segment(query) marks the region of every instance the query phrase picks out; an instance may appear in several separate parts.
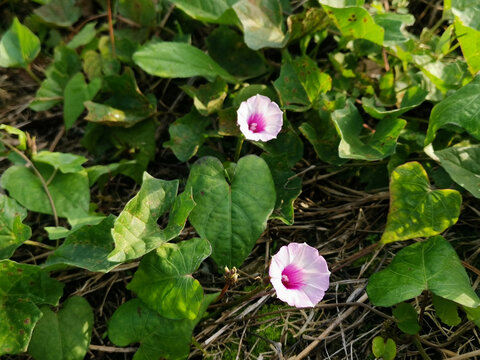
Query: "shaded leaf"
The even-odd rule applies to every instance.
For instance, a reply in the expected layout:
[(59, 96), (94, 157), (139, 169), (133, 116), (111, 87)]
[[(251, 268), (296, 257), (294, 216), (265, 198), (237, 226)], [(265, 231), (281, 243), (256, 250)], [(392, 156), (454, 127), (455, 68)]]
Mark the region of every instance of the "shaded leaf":
[(132, 20), (136, 23), (146, 27), (155, 24), (156, 14), (155, 2), (148, 0), (120, 0), (118, 3), (118, 12), (124, 17)]
[(244, 33), (244, 40), (248, 47), (254, 50), (258, 50), (265, 47), (278, 48), (283, 47), (284, 35), (282, 28), (283, 22), (281, 3), (277, 0), (239, 0), (232, 6), (243, 27)]
[(220, 78), (216, 78), (214, 82), (201, 85), (197, 88), (187, 85), (181, 86), (181, 89), (188, 95), (194, 99), (194, 105), (198, 112), (203, 116), (207, 116), (221, 109), (224, 101), (227, 95), (228, 87), (226, 82)]
[(144, 257), (127, 288), (135, 292), (139, 298), (153, 310), (157, 311), (162, 316), (171, 319), (187, 319), (194, 320), (198, 315), (203, 298), (203, 289), (199, 282), (192, 277), (192, 273), (197, 270), (203, 260), (211, 254), (211, 247), (208, 240), (196, 238), (175, 244), (166, 243)]
[(197, 20), (212, 23), (233, 25), (238, 21), (234, 13), (231, 9), (231, 7), (237, 0), (171, 0), (176, 6), (193, 18)]
[(312, 7), (307, 9), (305, 13), (297, 14), (293, 14), (287, 17), (287, 32), (286, 36), (284, 40), (284, 44), (290, 44), (297, 40), (298, 40), (311, 34), (316, 33), (327, 28), (329, 21), (324, 10), (320, 8)]
[[(153, 178), (148, 173), (144, 173), (142, 186), (139, 192), (126, 204), (124, 209), (115, 221), (112, 233), (116, 248), (109, 254), (108, 260), (114, 262), (122, 262), (139, 257), (158, 247), (163, 243), (172, 239), (178, 235), (184, 227), (187, 217), (195, 204), (191, 197), (191, 191), (186, 191), (176, 198), (178, 187), (178, 180), (168, 181)], [(171, 208), (168, 226), (164, 229), (160, 229), (157, 223), (159, 217)]]
[(387, 224), (381, 239), (382, 244), (419, 237), (427, 237), (439, 234), (457, 222), (460, 211), (462, 199), (458, 191), (449, 189), (439, 190), (431, 190), (427, 174), (421, 165), (417, 162), (410, 162), (396, 168), (391, 174), (390, 187), (390, 207), (387, 219)]
[(169, 78), (186, 78), (196, 76), (202, 76), (212, 81), (218, 76), (235, 84), (237, 80), (215, 62), (211, 57), (192, 45), (178, 42), (160, 42), (158, 43), (150, 43), (144, 46), (134, 53), (133, 58), (134, 62), (143, 70), (152, 75)]
[(118, 263), (109, 261), (107, 258), (114, 247), (114, 243), (111, 232), (114, 225), (115, 218), (112, 214), (103, 219), (100, 223), (93, 225), (86, 225), (77, 229), (73, 229), (68, 235), (62, 245), (55, 250), (48, 258), (44, 265), (47, 269), (52, 269), (54, 265), (64, 264), (81, 268), (94, 272), (107, 272), (114, 268)]
[(480, 125), (478, 121), (478, 113), (480, 113), (480, 76), (476, 76), (472, 81), (457, 91), (434, 106), (430, 115), (429, 124), (425, 141), (425, 146), (431, 143), (434, 139), (438, 130), (444, 127), (448, 124), (456, 125), (463, 128), (475, 138), (480, 140)]
[(417, 334), (420, 330), (420, 326), (418, 320), (418, 315), (416, 310), (411, 304), (407, 303), (400, 303), (392, 311), (395, 318), (398, 320), (396, 324), (400, 330), (407, 334), (413, 335)]
[(65, 129), (67, 130), (71, 128), (77, 119), (84, 110), (85, 109), (84, 102), (93, 99), (101, 87), (101, 80), (98, 78), (93, 79), (89, 84), (86, 83), (83, 74), (79, 72), (72, 77), (65, 86), (64, 93), (64, 115)]
[(217, 158), (205, 157), (200, 159), (192, 166), (186, 187), (193, 189), (194, 200), (197, 204), (189, 216), (190, 222), (201, 237), (209, 240), (212, 246), (212, 257), (219, 266), (239, 266), (248, 255), (265, 228), (268, 219), (274, 208), (276, 196), (273, 179), (267, 164), (259, 157), (251, 155), (240, 159), (230, 179), (230, 186), (225, 177), (226, 171), (222, 164)]
[(8, 260), (0, 260), (0, 320), (0, 337), (2, 340), (0, 343), (0, 355), (9, 354), (16, 354), (26, 351), (34, 328), (38, 320), (42, 317), (42, 313), (37, 305), (47, 304), (52, 305), (57, 305), (59, 299), (62, 294), (63, 284), (49, 277), (47, 273), (41, 270), (38, 266), (21, 264)]
[(81, 9), (75, 6), (75, 0), (50, 0), (47, 4), (42, 6), (39, 8), (34, 10), (34, 13), (39, 16), (43, 20), (48, 23), (56, 25), (60, 27), (68, 27), (74, 24), (78, 20), (81, 15)]
[(95, 31), (96, 23), (92, 22), (85, 25), (78, 34), (77, 34), (70, 40), (66, 46), (71, 49), (76, 49), (76, 48), (87, 44), (95, 38), (96, 34), (96, 29)]
[[(406, 121), (402, 119), (390, 118), (385, 118), (379, 122), (373, 134), (371, 133), (366, 136), (362, 136), (362, 130), (364, 130), (363, 121), (355, 105), (351, 101), (347, 101), (347, 106), (343, 109), (337, 110), (332, 113), (332, 118), (341, 137), (341, 139), (338, 150), (340, 158), (359, 159), (372, 161), (382, 159), (390, 155), (395, 151), (396, 143), (401, 131), (406, 126)], [(362, 138), (366, 138), (365, 142)]]
[(369, 280), (367, 287), (367, 291), (369, 298), (374, 305), (387, 307), (418, 296), (425, 290), (429, 290), (433, 293), (444, 298), (469, 307), (476, 307), (480, 305), (480, 300), (471, 287), (469, 278), (455, 251), (448, 241), (439, 235), (425, 241), (412, 244), (404, 248), (398, 252), (390, 265), (385, 269), (372, 275)]
[(21, 67), (26, 68), (36, 57), (40, 51), (41, 47), (40, 41), (36, 35), (25, 26), (21, 24), (17, 18), (15, 17), (10, 27), (3, 35), (0, 41), (0, 67)]
[(205, 129), (210, 123), (209, 119), (199, 115), (196, 111), (191, 111), (190, 113), (176, 120), (169, 127), (170, 140), (164, 143), (164, 147), (170, 148), (178, 159), (183, 162), (185, 162), (195, 155), (198, 149), (204, 142), (207, 136)]
[(133, 343), (140, 343), (140, 347), (134, 355), (133, 360), (145, 360), (162, 358), (171, 359), (184, 359), (188, 356), (193, 329), (202, 317), (207, 307), (218, 295), (212, 294), (204, 297), (202, 304), (197, 317), (193, 320), (184, 319), (180, 320), (166, 319), (148, 307), (139, 299), (133, 299), (120, 306), (115, 312), (109, 322), (108, 327), (108, 335), (110, 340), (115, 344), (119, 346), (126, 346)]
[(26, 210), (18, 204), (15, 200), (11, 199), (5, 195), (0, 194), (0, 259), (5, 259), (10, 257), (14, 252), (17, 247), (21, 245), (24, 241), (29, 239), (32, 233), (30, 226), (23, 224), (22, 221), (26, 218), (27, 214)]
[(42, 306), (41, 309), (43, 315), (35, 327), (27, 352), (37, 360), (80, 360), (84, 359), (90, 342), (94, 320), (93, 312), (89, 303), (83, 297), (75, 296), (65, 301), (61, 309), (56, 313), (51, 310), (48, 306)]
[(433, 303), (435, 310), (436, 315), (438, 316), (443, 323), (449, 326), (455, 326), (460, 324), (461, 320), (458, 314), (458, 305), (452, 301), (436, 295), (433, 295)]

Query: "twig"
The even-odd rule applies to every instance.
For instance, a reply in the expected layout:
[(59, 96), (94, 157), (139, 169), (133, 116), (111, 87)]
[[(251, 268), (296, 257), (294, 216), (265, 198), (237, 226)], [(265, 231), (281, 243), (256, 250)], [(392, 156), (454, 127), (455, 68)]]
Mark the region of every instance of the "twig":
[(30, 245), (43, 248), (49, 250), (56, 250), (56, 248), (52, 246), (47, 245), (40, 242), (29, 240), (27, 240), (23, 242), (26, 245)]
[[(346, 310), (340, 317), (339, 317), (325, 330), (322, 333), (316, 340), (311, 343), (299, 354), (295, 357), (288, 359), (296, 360), (300, 360), (304, 358), (323, 340), (346, 318), (352, 314), (357, 308), (358, 304), (357, 304)], [(356, 303), (363, 303), (368, 299), (368, 295), (365, 293)]]
[(136, 352), (139, 348), (129, 347), (122, 348), (118, 347), (106, 346), (90, 344), (89, 347), (90, 350), (100, 351), (104, 352), (115, 353), (129, 353)]
[(107, 0), (108, 19), (108, 23), (109, 29), (110, 39), (112, 50), (112, 54), (115, 59), (116, 56), (115, 45), (115, 41), (113, 27), (112, 15), (111, 4), (111, 0)]
[(50, 204), (52, 211), (56, 227), (60, 226), (59, 225), (59, 222), (56, 209), (54, 202), (47, 185), (44, 178), (43, 177), (33, 163), (26, 155), (15, 147), (11, 145), (6, 142), (3, 142), (7, 147), (15, 152), (26, 161), (28, 165), (32, 167), (33, 170), (38, 177), (46, 194)]
[(475, 357), (476, 356), (480, 356), (480, 350), (476, 350), (474, 351), (456, 356), (448, 358), (448, 360), (456, 360), (471, 359)]

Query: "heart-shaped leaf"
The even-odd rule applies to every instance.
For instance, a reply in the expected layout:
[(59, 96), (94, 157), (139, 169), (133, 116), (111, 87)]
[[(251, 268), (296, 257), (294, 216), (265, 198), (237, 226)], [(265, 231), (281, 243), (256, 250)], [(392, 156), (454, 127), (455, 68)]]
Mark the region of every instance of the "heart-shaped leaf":
[[(114, 262), (122, 262), (139, 257), (158, 247), (163, 243), (172, 239), (180, 233), (190, 212), (195, 205), (190, 191), (186, 191), (176, 198), (179, 180), (168, 181), (156, 179), (145, 172), (141, 189), (127, 204), (114, 223), (112, 234), (115, 244), (115, 249), (110, 253), (108, 260)], [(160, 229), (157, 223), (158, 218), (168, 210), (171, 210), (169, 222), (165, 229)]]
[(194, 320), (183, 319), (179, 320), (168, 319), (163, 317), (151, 309), (139, 299), (133, 299), (120, 306), (115, 312), (109, 322), (108, 329), (108, 336), (113, 343), (119, 346), (126, 346), (133, 343), (140, 343), (140, 347), (134, 355), (133, 360), (144, 360), (164, 358), (169, 359), (186, 359), (189, 353), (189, 347), (192, 337), (192, 332), (195, 326), (202, 317), (207, 307), (219, 294), (205, 295), (197, 316)]
[(15, 354), (26, 351), (35, 325), (43, 314), (37, 306), (43, 304), (56, 305), (59, 299), (62, 294), (63, 284), (49, 277), (47, 273), (43, 271), (37, 266), (21, 264), (8, 260), (1, 260), (0, 266), (0, 355), (7, 354)]
[(219, 266), (239, 266), (249, 254), (255, 243), (266, 227), (266, 223), (274, 208), (276, 197), (274, 183), (268, 166), (262, 158), (251, 155), (240, 159), (235, 169), (229, 185), (225, 177), (226, 171), (218, 159), (211, 157), (205, 157), (200, 159), (192, 166), (186, 188), (192, 187), (195, 201), (197, 205), (190, 214), (189, 219), (191, 223), (202, 238), (206, 238), (212, 244), (212, 257)]
[(210, 255), (211, 247), (208, 240), (196, 238), (175, 244), (166, 243), (144, 257), (141, 262), (139, 267), (127, 288), (135, 292), (139, 298), (152, 309), (157, 311), (162, 316), (171, 319), (188, 319), (192, 320), (197, 317), (203, 298), (203, 290), (201, 284), (190, 275), (200, 266), (202, 261)]
[(425, 146), (431, 143), (434, 139), (438, 130), (449, 124), (455, 125), (463, 128), (475, 138), (480, 140), (480, 125), (477, 114), (480, 113), (480, 74), (469, 83), (434, 106), (430, 115), (429, 124), (425, 141)]
[(236, 2), (235, 0), (172, 0), (171, 2), (177, 7), (196, 20), (212, 23), (227, 24), (233, 25), (237, 22), (235, 15), (231, 9), (230, 5)]
[(22, 223), (27, 215), (27, 211), (14, 200), (4, 195), (0, 194), (0, 259), (9, 258), (14, 252), (17, 247), (30, 238), (32, 232), (29, 226)]
[(374, 305), (387, 307), (418, 296), (425, 290), (429, 290), (433, 293), (444, 298), (465, 306), (476, 307), (480, 305), (480, 300), (471, 287), (469, 278), (456, 253), (450, 243), (440, 236), (436, 236), (425, 241), (413, 244), (404, 248), (398, 252), (390, 265), (385, 269), (372, 275), (369, 280), (367, 287), (368, 296)]
[(108, 272), (119, 264), (106, 259), (113, 249), (114, 245), (113, 239), (111, 233), (115, 219), (114, 215), (110, 215), (98, 224), (94, 225), (86, 225), (70, 233), (60, 247), (57, 248), (53, 254), (49, 256), (43, 267), (50, 268), (60, 264), (65, 264), (86, 269), (93, 272)]
[(417, 237), (427, 237), (439, 234), (458, 221), (462, 199), (458, 191), (449, 189), (439, 190), (434, 190), (430, 188), (428, 177), (422, 166), (417, 162), (410, 162), (396, 168), (392, 173), (390, 183), (390, 207), (387, 219), (387, 225), (380, 241), (384, 244), (395, 241), (411, 239)]
[(458, 304), (452, 301), (436, 295), (433, 295), (433, 303), (435, 310), (436, 315), (439, 317), (442, 322), (449, 326), (455, 326), (460, 324), (461, 320), (458, 314)]
[(411, 304), (407, 303), (400, 303), (394, 308), (392, 312), (394, 316), (397, 320), (397, 325), (400, 330), (407, 334), (413, 335), (417, 334), (420, 330), (420, 326), (418, 320), (418, 315), (416, 310)]
[(68, 27), (74, 24), (78, 19), (81, 15), (81, 9), (75, 6), (75, 0), (51, 0), (45, 5), (39, 8), (34, 11), (43, 20), (48, 23), (51, 23), (61, 27)]
[(76, 173), (85, 169), (81, 165), (87, 161), (85, 157), (69, 153), (54, 152), (46, 151), (42, 151), (32, 156), (32, 160), (37, 163), (38, 162), (45, 163), (53, 166), (55, 170), (59, 170), (63, 173)]
[(37, 360), (80, 360), (84, 359), (90, 342), (94, 319), (92, 308), (88, 302), (82, 297), (75, 296), (70, 298), (64, 302), (61, 310), (57, 313), (53, 312), (48, 306), (42, 306), (41, 310), (44, 314), (35, 327), (27, 352)]

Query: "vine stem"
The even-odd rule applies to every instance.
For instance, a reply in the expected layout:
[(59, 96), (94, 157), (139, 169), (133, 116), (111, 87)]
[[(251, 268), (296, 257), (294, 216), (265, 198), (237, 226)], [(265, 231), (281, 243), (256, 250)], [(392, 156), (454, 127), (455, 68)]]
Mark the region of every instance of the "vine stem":
[(243, 143), (245, 139), (245, 138), (242, 134), (238, 139), (235, 152), (234, 161), (235, 163), (239, 161), (238, 160), (240, 156), (241, 151)]
[(25, 68), (26, 71), (33, 80), (34, 80), (40, 85), (42, 82), (33, 72), (29, 63)]
[(114, 58), (116, 57), (115, 42), (113, 27), (112, 12), (111, 4), (111, 0), (107, 0), (108, 21), (110, 39), (112, 50), (112, 54)]
[(22, 152), (10, 144), (6, 142), (3, 143), (10, 149), (16, 153), (26, 161), (28, 165), (32, 167), (33, 170), (38, 177), (42, 185), (49, 201), (52, 211), (55, 223), (55, 226), (58, 227), (59, 226), (59, 222), (55, 205), (47, 184), (45, 180), (41, 174), (30, 159)]

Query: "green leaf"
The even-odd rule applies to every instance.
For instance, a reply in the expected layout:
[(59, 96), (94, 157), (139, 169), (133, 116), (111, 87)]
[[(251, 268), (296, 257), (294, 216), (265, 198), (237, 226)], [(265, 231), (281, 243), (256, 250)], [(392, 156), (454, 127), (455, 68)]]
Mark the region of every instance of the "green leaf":
[(448, 124), (456, 125), (463, 128), (474, 137), (480, 141), (480, 128), (477, 115), (480, 113), (480, 76), (476, 76), (472, 81), (457, 91), (434, 106), (430, 115), (429, 124), (425, 141), (425, 146), (431, 143), (434, 139), (438, 130), (444, 127)]
[(5, 195), (0, 194), (0, 259), (5, 259), (10, 257), (14, 252), (17, 247), (21, 245), (24, 241), (29, 239), (32, 233), (31, 228), (27, 225), (23, 224), (22, 221), (26, 218), (27, 214), (26, 210), (18, 204), (15, 200), (11, 199)]
[(133, 343), (140, 343), (140, 347), (134, 355), (133, 360), (144, 360), (164, 358), (171, 360), (178, 359), (185, 359), (188, 355), (193, 329), (202, 317), (207, 307), (219, 294), (211, 294), (204, 297), (198, 316), (193, 320), (184, 319), (180, 320), (166, 319), (148, 307), (139, 299), (133, 299), (120, 306), (115, 312), (109, 322), (108, 327), (108, 335), (110, 340), (118, 346), (126, 346)]
[[(90, 190), (88, 184), (88, 177), (85, 171), (64, 174), (60, 172), (54, 174), (54, 170), (52, 166), (38, 164), (39, 170), (45, 180), (52, 179), (47, 186), (54, 202), (58, 216), (70, 219), (80, 218), (88, 216), (90, 196)], [(40, 180), (33, 171), (24, 166), (16, 165), (7, 169), (3, 174), (0, 180), (1, 186), (9, 192), (10, 196), (16, 200), (23, 206), (32, 211), (53, 215), (51, 206)]]
[(274, 208), (276, 198), (274, 183), (268, 166), (262, 158), (251, 155), (240, 159), (235, 169), (229, 185), (225, 177), (226, 172), (222, 164), (218, 159), (211, 157), (205, 157), (200, 159), (192, 166), (186, 187), (193, 189), (194, 200), (197, 204), (189, 216), (190, 222), (201, 237), (208, 239), (212, 246), (212, 257), (220, 267), (227, 266), (232, 267), (241, 265), (266, 227), (266, 223)]
[(98, 78), (93, 79), (89, 84), (86, 84), (83, 74), (79, 72), (72, 77), (66, 85), (64, 91), (64, 121), (66, 130), (71, 128), (77, 119), (84, 110), (84, 102), (93, 99), (101, 87), (101, 80)]
[(282, 105), (288, 109), (301, 111), (309, 108), (321, 93), (325, 93), (331, 89), (332, 81), (331, 77), (327, 74), (320, 71), (315, 61), (306, 56), (302, 56), (297, 58), (282, 65), (279, 78), (273, 83), (278, 92)]
[(208, 240), (196, 238), (175, 244), (166, 243), (144, 257), (127, 288), (135, 292), (140, 299), (153, 310), (157, 311), (161, 316), (171, 319), (187, 319), (194, 320), (198, 315), (203, 299), (203, 289), (199, 282), (192, 277), (192, 273), (197, 270), (203, 260), (211, 254), (211, 247)]
[(376, 358), (381, 358), (384, 360), (394, 360), (396, 355), (396, 344), (392, 338), (385, 339), (380, 336), (376, 336), (372, 341), (372, 351)]
[[(25, 133), (25, 132), (12, 126), (7, 125), (3, 124), (0, 124), (0, 130), (4, 130), (7, 134), (12, 135), (16, 135), (18, 139), (18, 145), (16, 145), (17, 149), (24, 151), (27, 149), (27, 137)], [(1, 138), (2, 140), (3, 136), (0, 132), (0, 140)], [(1, 145), (1, 140), (0, 143)]]
[(275, 48), (279, 48), (283, 47), (283, 43), (285, 36), (282, 29), (283, 25), (282, 7), (278, 0), (240, 0), (232, 6), (243, 27), (244, 33), (244, 40), (248, 47), (254, 50), (258, 50), (266, 47)]
[(443, 323), (449, 326), (455, 326), (460, 324), (461, 320), (458, 314), (458, 305), (454, 302), (450, 300), (445, 299), (439, 296), (433, 295), (433, 303), (435, 310), (436, 314), (440, 319)]
[(457, 222), (460, 211), (462, 199), (458, 191), (449, 189), (439, 190), (431, 190), (427, 174), (421, 165), (417, 162), (410, 162), (396, 168), (391, 174), (390, 187), (390, 207), (386, 227), (381, 239), (382, 244), (419, 237), (427, 237), (439, 234)]
[(43, 20), (48, 23), (50, 23), (60, 27), (68, 27), (74, 24), (78, 20), (81, 15), (81, 9), (75, 6), (75, 0), (51, 0), (46, 4), (39, 8), (34, 10), (34, 13), (39, 16)]
[(61, 309), (56, 313), (51, 310), (48, 306), (42, 306), (41, 309), (43, 315), (36, 325), (28, 348), (28, 352), (35, 360), (83, 360), (87, 352), (91, 337), (94, 320), (93, 312), (89, 303), (83, 297), (75, 296), (65, 301)]
[(405, 26), (410, 26), (414, 24), (415, 20), (414, 16), (410, 14), (385, 13), (381, 14), (377, 14), (373, 17), (376, 24), (382, 26), (385, 32), (383, 44), (386, 46), (393, 46), (404, 43), (408, 41), (410, 37), (407, 31), (404, 30)]
[(265, 61), (259, 53), (254, 51), (247, 47), (243, 40), (243, 37), (233, 30), (227, 27), (221, 26), (210, 33), (207, 39), (208, 53), (217, 63), (233, 75), (244, 79), (256, 77), (265, 73), (268, 69)]
[(55, 48), (53, 63), (48, 66), (45, 72), (46, 78), (42, 83), (29, 107), (35, 111), (44, 111), (63, 101), (64, 89), (71, 77), (78, 72), (81, 71), (82, 65), (79, 57), (74, 50), (64, 46), (60, 46)]
[(32, 156), (32, 160), (36, 163), (43, 163), (51, 165), (55, 170), (59, 170), (63, 173), (77, 173), (85, 169), (81, 165), (87, 161), (85, 157), (69, 153), (54, 152), (46, 151), (42, 151), (37, 153)]
[(472, 145), (464, 146), (460, 145), (440, 150), (434, 152), (434, 159), (437, 160), (455, 182), (467, 190), (473, 195), (480, 199), (480, 145)]
[(387, 307), (418, 296), (426, 289), (437, 295), (465, 306), (476, 307), (480, 305), (480, 300), (471, 287), (469, 278), (457, 254), (449, 242), (439, 235), (425, 241), (416, 243), (406, 247), (398, 252), (390, 265), (385, 269), (372, 275), (367, 286), (367, 291), (369, 298), (374, 305)]
[(457, 39), (460, 44), (464, 57), (469, 67), (471, 74), (475, 75), (480, 69), (480, 29), (476, 30), (467, 26), (464, 26), (457, 16), (455, 18), (454, 25)]
[(233, 25), (237, 22), (235, 14), (232, 12), (231, 7), (237, 0), (171, 0), (172, 3), (191, 17), (197, 20), (212, 23), (224, 24), (229, 25)]
[(222, 79), (216, 78), (214, 82), (201, 85), (197, 88), (188, 85), (184, 85), (180, 87), (185, 93), (194, 99), (194, 105), (198, 112), (203, 116), (207, 116), (221, 109), (225, 98), (226, 98), (228, 89), (227, 83)]
[(384, 35), (385, 31), (381, 26), (377, 25), (367, 10), (362, 7), (355, 7), (337, 8), (322, 4), (322, 6), (330, 18), (340, 31), (344, 37), (348, 38), (368, 40), (381, 46), (383, 45)]
[(120, 14), (126, 18), (133, 20), (136, 23), (146, 27), (153, 25), (155, 21), (156, 15), (155, 3), (150, 0), (119, 0), (118, 5), (118, 10)]
[(307, 9), (305, 13), (293, 14), (287, 17), (287, 28), (288, 28), (286, 36), (284, 40), (284, 44), (290, 44), (302, 38), (305, 38), (312, 34), (317, 33), (327, 28), (329, 24), (328, 18), (325, 12), (320, 8), (312, 7)]
[(464, 25), (480, 32), (480, 4), (475, 0), (451, 0), (451, 9), (454, 15), (460, 19)]
[[(122, 262), (139, 257), (158, 247), (165, 242), (174, 238), (180, 233), (190, 212), (195, 205), (192, 199), (191, 190), (186, 191), (176, 198), (179, 180), (167, 181), (153, 178), (148, 173), (144, 173), (142, 186), (139, 192), (127, 204), (114, 223), (112, 234), (115, 244), (115, 248), (108, 257), (108, 261)], [(165, 229), (160, 229), (157, 223), (159, 217), (171, 208), (169, 223)]]
[(418, 322), (418, 315), (416, 310), (411, 304), (407, 303), (400, 303), (392, 311), (395, 318), (398, 320), (396, 324), (400, 330), (407, 334), (413, 335), (417, 334), (420, 330), (420, 326)]
[(43, 314), (37, 306), (42, 304), (57, 305), (59, 299), (62, 294), (63, 284), (49, 277), (47, 273), (41, 270), (38, 266), (21, 264), (8, 260), (2, 260), (0, 263), (0, 320), (0, 337), (2, 340), (0, 343), (0, 355), (9, 354), (16, 354), (26, 351), (35, 325)]
[(0, 41), (0, 67), (21, 67), (26, 68), (36, 57), (40, 51), (41, 46), (39, 38), (25, 26), (21, 24), (17, 18), (15, 17), (10, 27), (3, 35)]
[[(332, 113), (332, 118), (341, 137), (341, 139), (338, 150), (340, 158), (358, 159), (372, 161), (382, 159), (390, 155), (395, 151), (396, 143), (401, 131), (406, 126), (406, 121), (402, 119), (392, 118), (385, 118), (378, 123), (374, 133), (362, 136), (362, 130), (364, 130), (363, 121), (355, 105), (350, 100), (344, 109), (337, 110)], [(366, 141), (362, 140), (366, 137)]]
[(141, 68), (149, 74), (161, 77), (172, 78), (186, 78), (196, 76), (203, 76), (212, 82), (218, 75), (232, 84), (238, 81), (215, 62), (211, 57), (192, 45), (178, 42), (160, 42), (158, 43), (150, 43), (144, 46), (134, 53), (133, 58), (134, 62)]
[(207, 136), (205, 129), (210, 123), (209, 119), (199, 115), (196, 111), (191, 111), (190, 113), (176, 120), (169, 127), (170, 140), (164, 143), (164, 147), (170, 148), (178, 159), (183, 162), (187, 161), (196, 154), (199, 148), (204, 142)]
[(89, 43), (95, 38), (96, 34), (96, 29), (95, 31), (96, 23), (97, 22), (92, 22), (85, 25), (80, 32), (73, 37), (72, 40), (70, 40), (66, 46), (71, 49), (75, 49), (81, 46), (85, 45)]
[(399, 109), (387, 110), (381, 107), (376, 107), (374, 98), (362, 98), (362, 107), (368, 114), (377, 119), (383, 119), (387, 117), (399, 117), (404, 113), (418, 106), (424, 102), (428, 94), (428, 92), (420, 87), (412, 86), (407, 89), (403, 97)]
[(116, 216), (110, 215), (99, 223), (95, 225), (87, 225), (70, 232), (61, 246), (56, 249), (48, 258), (44, 265), (45, 268), (52, 269), (55, 265), (64, 264), (81, 268), (94, 272), (108, 272), (119, 264), (112, 262), (107, 259), (114, 247), (114, 242), (111, 233)]

